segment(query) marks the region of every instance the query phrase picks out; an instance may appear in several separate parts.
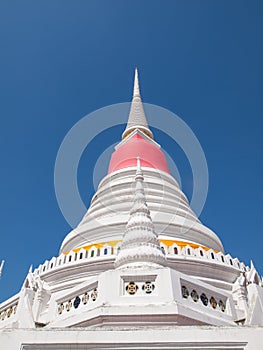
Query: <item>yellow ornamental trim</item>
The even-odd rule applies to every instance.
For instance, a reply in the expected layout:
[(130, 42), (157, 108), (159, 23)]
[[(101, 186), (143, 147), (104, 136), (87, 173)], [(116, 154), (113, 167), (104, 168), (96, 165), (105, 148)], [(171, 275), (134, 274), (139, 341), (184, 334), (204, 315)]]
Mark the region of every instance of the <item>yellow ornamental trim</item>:
[[(170, 247), (174, 244), (181, 248), (186, 247), (184, 246), (189, 246), (195, 249), (200, 247), (206, 251), (210, 250), (212, 248), (206, 247), (206, 246), (190, 242), (185, 241), (171, 240), (161, 239), (158, 241), (163, 244), (169, 248)], [(122, 241), (120, 240), (116, 240), (114, 241), (102, 242), (98, 243), (94, 243), (76, 248), (70, 251), (65, 252), (64, 255), (68, 255), (69, 253), (73, 251), (73, 252), (77, 253), (82, 249), (89, 251), (90, 249), (96, 247), (94, 248), (100, 249), (106, 246), (109, 246), (113, 248)], [(219, 251), (212, 249), (213, 251), (217, 253)]]
[[(173, 246), (171, 245), (176, 244), (181, 248), (182, 248), (186, 246), (189, 246), (195, 249), (200, 247), (201, 248), (207, 251), (211, 249), (210, 248), (199, 244), (189, 242), (173, 240), (165, 240), (161, 239), (160, 242), (161, 243), (165, 244), (168, 247)], [(213, 250), (213, 251), (218, 252), (217, 250)]]

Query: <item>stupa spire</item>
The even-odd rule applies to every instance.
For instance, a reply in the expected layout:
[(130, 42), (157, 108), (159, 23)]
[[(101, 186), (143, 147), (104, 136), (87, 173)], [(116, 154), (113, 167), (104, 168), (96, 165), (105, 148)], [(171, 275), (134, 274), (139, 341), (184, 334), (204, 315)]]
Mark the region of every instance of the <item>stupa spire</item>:
[(136, 67), (135, 72), (134, 81), (133, 94), (128, 121), (126, 128), (122, 136), (123, 139), (128, 136), (131, 132), (137, 129), (138, 129), (151, 138), (153, 138), (153, 135), (148, 125), (145, 114), (141, 97), (139, 83), (138, 70)]
[(135, 70), (134, 83), (133, 95), (133, 99), (135, 96), (139, 96), (140, 97), (139, 79), (138, 78), (138, 70), (136, 66)]
[(153, 224), (146, 201), (143, 184), (144, 178), (140, 163), (140, 158), (137, 156), (137, 167), (135, 179), (135, 192), (134, 199), (126, 229), (120, 251), (116, 259), (115, 264), (116, 267), (126, 267), (131, 265), (139, 267), (147, 265), (165, 265), (165, 255), (161, 249), (157, 234), (155, 233)]

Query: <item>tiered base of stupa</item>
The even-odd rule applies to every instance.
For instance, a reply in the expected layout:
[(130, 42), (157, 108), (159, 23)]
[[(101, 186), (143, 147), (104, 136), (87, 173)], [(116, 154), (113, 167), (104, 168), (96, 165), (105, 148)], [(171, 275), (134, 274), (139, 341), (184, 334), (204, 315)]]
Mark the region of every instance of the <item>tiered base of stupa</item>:
[[(9, 350), (22, 349), (26, 350), (85, 349), (195, 349), (258, 349), (258, 339), (262, 338), (263, 331), (262, 327), (247, 327), (241, 324), (249, 321), (250, 325), (262, 323), (262, 288), (255, 284), (251, 284), (247, 287), (246, 294), (242, 295), (241, 290), (237, 291), (240, 300), (238, 309), (235, 293), (229, 293), (223, 290), (166, 267), (155, 268), (150, 266), (142, 269), (127, 268), (110, 270), (102, 273), (97, 278), (93, 278), (69, 290), (51, 295), (44, 287), (35, 290), (28, 285), (20, 292), (18, 305), (12, 313), (8, 313), (2, 324), (5, 328), (0, 330), (1, 346)], [(247, 307), (242, 309), (240, 303), (246, 295), (248, 301), (243, 300)]]

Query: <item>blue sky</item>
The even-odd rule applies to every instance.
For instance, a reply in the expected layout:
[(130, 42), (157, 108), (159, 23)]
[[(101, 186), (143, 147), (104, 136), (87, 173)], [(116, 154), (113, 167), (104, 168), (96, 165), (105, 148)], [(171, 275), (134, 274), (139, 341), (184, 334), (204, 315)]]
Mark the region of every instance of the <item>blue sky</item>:
[[(190, 0), (186, 1), (60, 1), (29, 1), (1, 0), (0, 5), (0, 54), (1, 177), (1, 232), (0, 259), (5, 259), (6, 263), (0, 283), (0, 299), (4, 300), (19, 290), (30, 265), (37, 266), (45, 260), (57, 255), (61, 242), (70, 229), (58, 207), (54, 190), (54, 167), (57, 151), (64, 137), (71, 127), (86, 114), (105, 106), (130, 100), (134, 67), (139, 66), (143, 101), (164, 107), (179, 115), (192, 129), (202, 145), (208, 164), (210, 181), (208, 197), (201, 219), (219, 235), (227, 252), (249, 265), (251, 257), (258, 271), (263, 275), (262, 254), (262, 194), (263, 68), (262, 29), (263, 3), (259, 1)], [(79, 186), (83, 199), (88, 203), (94, 191), (91, 185), (92, 169), (86, 163), (94, 164), (105, 147), (119, 139), (122, 129), (114, 128), (93, 141), (92, 147), (88, 147), (81, 160), (79, 170)], [(173, 157), (180, 171), (183, 189), (187, 195), (191, 196), (191, 171), (181, 149), (157, 132), (156, 138)]]

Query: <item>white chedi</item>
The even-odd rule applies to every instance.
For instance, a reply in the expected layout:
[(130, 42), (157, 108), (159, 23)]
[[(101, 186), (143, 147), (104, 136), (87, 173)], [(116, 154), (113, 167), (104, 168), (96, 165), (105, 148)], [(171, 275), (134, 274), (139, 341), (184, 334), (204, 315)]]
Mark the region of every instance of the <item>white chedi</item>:
[(140, 163), (140, 159), (138, 156), (137, 161), (137, 169), (135, 179), (135, 190), (134, 201), (131, 209), (130, 214), (120, 251), (115, 261), (115, 267), (126, 267), (130, 265), (142, 266), (149, 265), (165, 265), (165, 256), (161, 248), (157, 235), (154, 230), (154, 227), (146, 201), (143, 185), (144, 179)]

